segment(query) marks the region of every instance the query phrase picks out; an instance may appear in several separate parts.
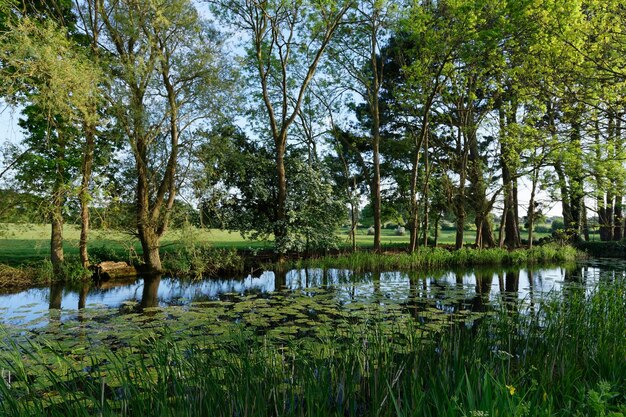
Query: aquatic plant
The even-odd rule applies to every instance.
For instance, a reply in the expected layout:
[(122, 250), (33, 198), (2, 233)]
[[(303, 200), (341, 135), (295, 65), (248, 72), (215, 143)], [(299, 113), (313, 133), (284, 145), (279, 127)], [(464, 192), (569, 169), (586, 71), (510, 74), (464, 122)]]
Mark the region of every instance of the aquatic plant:
[(327, 256), (319, 258), (293, 261), (290, 266), (301, 268), (335, 268), (348, 269), (356, 271), (366, 271), (401, 270), (405, 271), (441, 268), (485, 266), (510, 266), (527, 264), (574, 261), (583, 257), (583, 253), (570, 246), (559, 246), (552, 244), (526, 249), (522, 249), (510, 251), (498, 248), (480, 249), (463, 248), (459, 250), (451, 251), (444, 248), (424, 248), (412, 254), (404, 253), (386, 253), (380, 254), (362, 251), (338, 256)]
[[(263, 299), (250, 298), (241, 303), (210, 302), (193, 308), (189, 317), (183, 309), (149, 310), (146, 314), (114, 318), (106, 325), (110, 330), (95, 334), (90, 320), (69, 329), (59, 323), (57, 327), (25, 337), (7, 333), (0, 340), (0, 413), (17, 417), (31, 415), (66, 416), (199, 416), (268, 415), (315, 416), (624, 416), (626, 406), (626, 277), (617, 274), (604, 277), (592, 291), (572, 285), (562, 294), (551, 296), (539, 303), (502, 297), (492, 310), (481, 314), (459, 311), (456, 315), (437, 314), (444, 319), (436, 327), (431, 325), (426, 307), (418, 317), (385, 303), (352, 306), (342, 310), (323, 303), (327, 296), (322, 290), (318, 298), (296, 304), (288, 293), (273, 306), (263, 306)], [(177, 328), (163, 317), (179, 316)], [(61, 336), (53, 343), (49, 337), (57, 331)], [(121, 331), (117, 326), (125, 323), (128, 329)]]

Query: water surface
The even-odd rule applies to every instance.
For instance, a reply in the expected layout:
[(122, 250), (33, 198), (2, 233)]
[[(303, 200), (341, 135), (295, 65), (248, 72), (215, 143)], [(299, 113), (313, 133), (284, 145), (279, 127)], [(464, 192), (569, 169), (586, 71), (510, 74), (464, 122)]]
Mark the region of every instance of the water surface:
[[(0, 293), (0, 322), (13, 327), (38, 328), (53, 322), (70, 322), (84, 319), (82, 312), (92, 310), (118, 314), (139, 313), (147, 309), (159, 308), (165, 311), (174, 307), (186, 309), (204, 302), (223, 302), (230, 306), (245, 302), (240, 307), (250, 308), (263, 302), (289, 296), (287, 303), (324, 293), (324, 302), (341, 309), (351, 306), (397, 306), (404, 311), (434, 308), (447, 313), (462, 311), (484, 311), (504, 300), (519, 301), (524, 305), (534, 305), (547, 294), (563, 296), (572, 287), (591, 292), (600, 279), (614, 279), (616, 274), (625, 275), (626, 261), (597, 259), (566, 267), (560, 266), (517, 269), (476, 269), (431, 273), (401, 272), (355, 273), (345, 270), (293, 270), (280, 272), (266, 271), (256, 276), (249, 275), (236, 278), (216, 278), (191, 281), (168, 276), (114, 281), (94, 285), (66, 286), (57, 284), (43, 288), (33, 288), (12, 294)], [(282, 309), (281, 304), (275, 304), (274, 309)]]

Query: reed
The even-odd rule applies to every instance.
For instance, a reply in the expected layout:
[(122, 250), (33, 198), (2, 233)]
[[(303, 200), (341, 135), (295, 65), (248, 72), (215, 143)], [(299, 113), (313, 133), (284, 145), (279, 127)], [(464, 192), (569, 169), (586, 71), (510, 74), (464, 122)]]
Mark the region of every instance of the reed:
[(559, 246), (550, 244), (529, 249), (521, 249), (510, 251), (498, 248), (482, 249), (463, 248), (459, 250), (452, 251), (442, 248), (424, 248), (411, 254), (405, 253), (387, 253), (379, 254), (371, 252), (356, 252), (339, 256), (327, 256), (319, 258), (299, 260), (294, 261), (288, 266), (296, 268), (331, 268), (348, 269), (359, 272), (365, 271), (400, 270), (405, 271), (460, 267), (489, 266), (507, 266), (574, 261), (583, 257), (583, 253), (570, 246)]

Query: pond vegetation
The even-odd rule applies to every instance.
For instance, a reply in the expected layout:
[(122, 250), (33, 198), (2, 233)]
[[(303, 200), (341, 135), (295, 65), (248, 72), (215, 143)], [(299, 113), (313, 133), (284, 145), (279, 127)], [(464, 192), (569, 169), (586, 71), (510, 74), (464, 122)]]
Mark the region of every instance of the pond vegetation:
[(560, 268), (552, 279), (549, 270), (482, 270), (439, 273), (355, 273), (345, 270), (294, 271), (274, 274), (272, 288), (250, 287), (248, 291), (222, 284), (223, 292), (187, 301), (173, 297), (164, 305), (158, 298), (159, 278), (145, 279), (140, 299), (123, 302), (116, 308), (89, 307), (68, 314), (54, 308), (38, 319), (18, 326), (5, 324), (0, 339), (0, 414), (15, 416), (140, 416), (201, 416), (206, 415), (245, 416), (291, 415), (298, 416), (411, 416), (622, 416), (626, 411), (626, 282), (622, 263), (589, 261), (586, 265)]

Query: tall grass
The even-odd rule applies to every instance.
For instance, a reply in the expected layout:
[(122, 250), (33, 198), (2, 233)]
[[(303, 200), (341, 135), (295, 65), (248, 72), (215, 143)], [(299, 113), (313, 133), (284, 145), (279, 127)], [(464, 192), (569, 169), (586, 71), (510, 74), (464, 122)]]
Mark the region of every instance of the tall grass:
[(208, 336), (204, 344), (175, 341), (171, 334), (147, 337), (139, 344), (108, 352), (103, 359), (85, 351), (87, 359), (74, 352), (60, 352), (52, 345), (30, 343), (19, 345), (6, 340), (0, 342), (0, 367), (4, 381), (0, 380), (0, 415), (24, 416), (384, 416), (624, 416), (626, 409), (626, 279), (619, 277), (612, 282), (601, 282), (594, 292), (573, 289), (540, 305), (517, 305), (504, 301), (491, 313), (464, 323), (453, 324), (436, 333), (426, 333), (419, 322), (406, 320), (384, 325), (373, 320), (315, 340), (274, 339), (243, 330), (216, 339)]
[(348, 269), (359, 272), (377, 270), (401, 270), (405, 271), (441, 268), (483, 266), (507, 266), (522, 265), (530, 263), (544, 263), (574, 261), (584, 255), (570, 246), (544, 245), (528, 249), (522, 249), (511, 251), (499, 248), (483, 249), (477, 249), (465, 248), (453, 251), (442, 248), (425, 248), (411, 254), (405, 253), (378, 254), (370, 252), (357, 252), (340, 256), (328, 256), (320, 258), (294, 261), (290, 266), (301, 268), (333, 268)]

